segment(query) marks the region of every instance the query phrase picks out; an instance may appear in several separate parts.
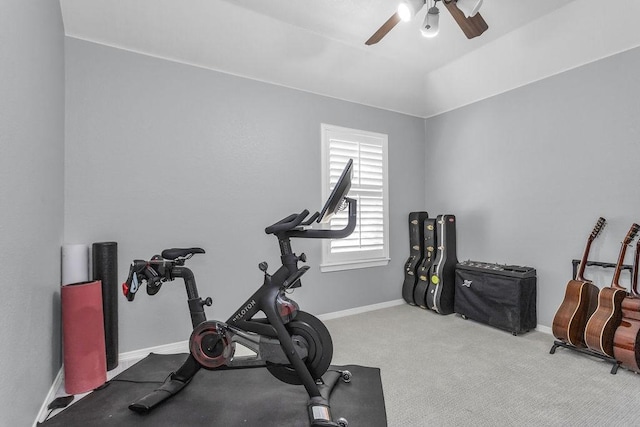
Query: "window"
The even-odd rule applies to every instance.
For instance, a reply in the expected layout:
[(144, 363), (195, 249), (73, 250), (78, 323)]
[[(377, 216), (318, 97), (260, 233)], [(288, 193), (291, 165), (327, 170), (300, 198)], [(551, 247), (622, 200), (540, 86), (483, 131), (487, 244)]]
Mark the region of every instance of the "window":
[[(322, 195), (325, 200), (329, 195), (349, 159), (354, 159), (352, 184), (349, 197), (356, 199), (358, 204), (357, 226), (348, 238), (323, 240), (323, 250), (321, 268), (323, 272), (385, 265), (389, 262), (387, 145), (388, 135), (322, 124), (321, 129), (322, 151)], [(343, 229), (348, 222), (347, 209), (334, 216), (330, 223), (331, 229)]]

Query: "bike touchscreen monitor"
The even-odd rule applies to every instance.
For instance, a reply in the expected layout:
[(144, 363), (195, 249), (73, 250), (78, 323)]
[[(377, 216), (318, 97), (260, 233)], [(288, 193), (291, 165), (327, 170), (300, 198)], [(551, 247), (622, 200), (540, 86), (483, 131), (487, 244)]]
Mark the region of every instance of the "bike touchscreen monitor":
[(351, 181), (353, 165), (353, 160), (349, 158), (349, 160), (336, 184), (333, 189), (321, 212), (317, 221), (319, 223), (326, 223), (339, 211), (343, 200), (347, 195), (351, 186)]

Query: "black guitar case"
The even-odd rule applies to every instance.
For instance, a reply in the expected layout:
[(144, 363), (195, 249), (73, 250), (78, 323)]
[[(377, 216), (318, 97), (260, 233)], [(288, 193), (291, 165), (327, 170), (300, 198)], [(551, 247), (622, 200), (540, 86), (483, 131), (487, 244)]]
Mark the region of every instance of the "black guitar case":
[(429, 282), (429, 273), (435, 259), (436, 237), (436, 218), (427, 218), (424, 223), (424, 256), (422, 262), (418, 267), (416, 273), (418, 279), (414, 291), (413, 299), (417, 305), (423, 308), (427, 309), (426, 300), (426, 295)]
[(437, 237), (437, 245), (436, 256), (430, 272), (430, 278), (425, 299), (427, 307), (441, 314), (450, 314), (454, 312), (455, 270), (457, 264), (456, 245), (456, 223), (454, 215), (438, 215), (436, 219)]
[(406, 302), (412, 305), (416, 304), (414, 300), (414, 290), (417, 282), (416, 269), (421, 262), (424, 254), (423, 238), (424, 222), (428, 217), (428, 212), (410, 212), (408, 219), (409, 225), (410, 255), (405, 264), (404, 273), (404, 281), (402, 289), (402, 295)]

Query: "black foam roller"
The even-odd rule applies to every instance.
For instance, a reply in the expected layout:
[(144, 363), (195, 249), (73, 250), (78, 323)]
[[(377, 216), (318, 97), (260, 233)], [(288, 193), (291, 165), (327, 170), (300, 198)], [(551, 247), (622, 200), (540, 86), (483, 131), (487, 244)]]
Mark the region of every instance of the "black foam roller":
[(92, 253), (93, 279), (102, 281), (102, 291), (104, 320), (105, 342), (107, 370), (111, 370), (118, 366), (118, 288), (117, 249), (117, 242), (101, 242), (92, 244)]

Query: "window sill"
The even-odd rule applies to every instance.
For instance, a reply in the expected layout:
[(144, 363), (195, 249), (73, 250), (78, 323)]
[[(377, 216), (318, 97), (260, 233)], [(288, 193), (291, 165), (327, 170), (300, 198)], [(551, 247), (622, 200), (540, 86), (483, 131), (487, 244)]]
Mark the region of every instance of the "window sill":
[(363, 261), (339, 262), (328, 264), (320, 264), (320, 272), (332, 272), (337, 271), (357, 269), (373, 267), (384, 266), (388, 265), (390, 258), (378, 258), (380, 259), (375, 259)]

